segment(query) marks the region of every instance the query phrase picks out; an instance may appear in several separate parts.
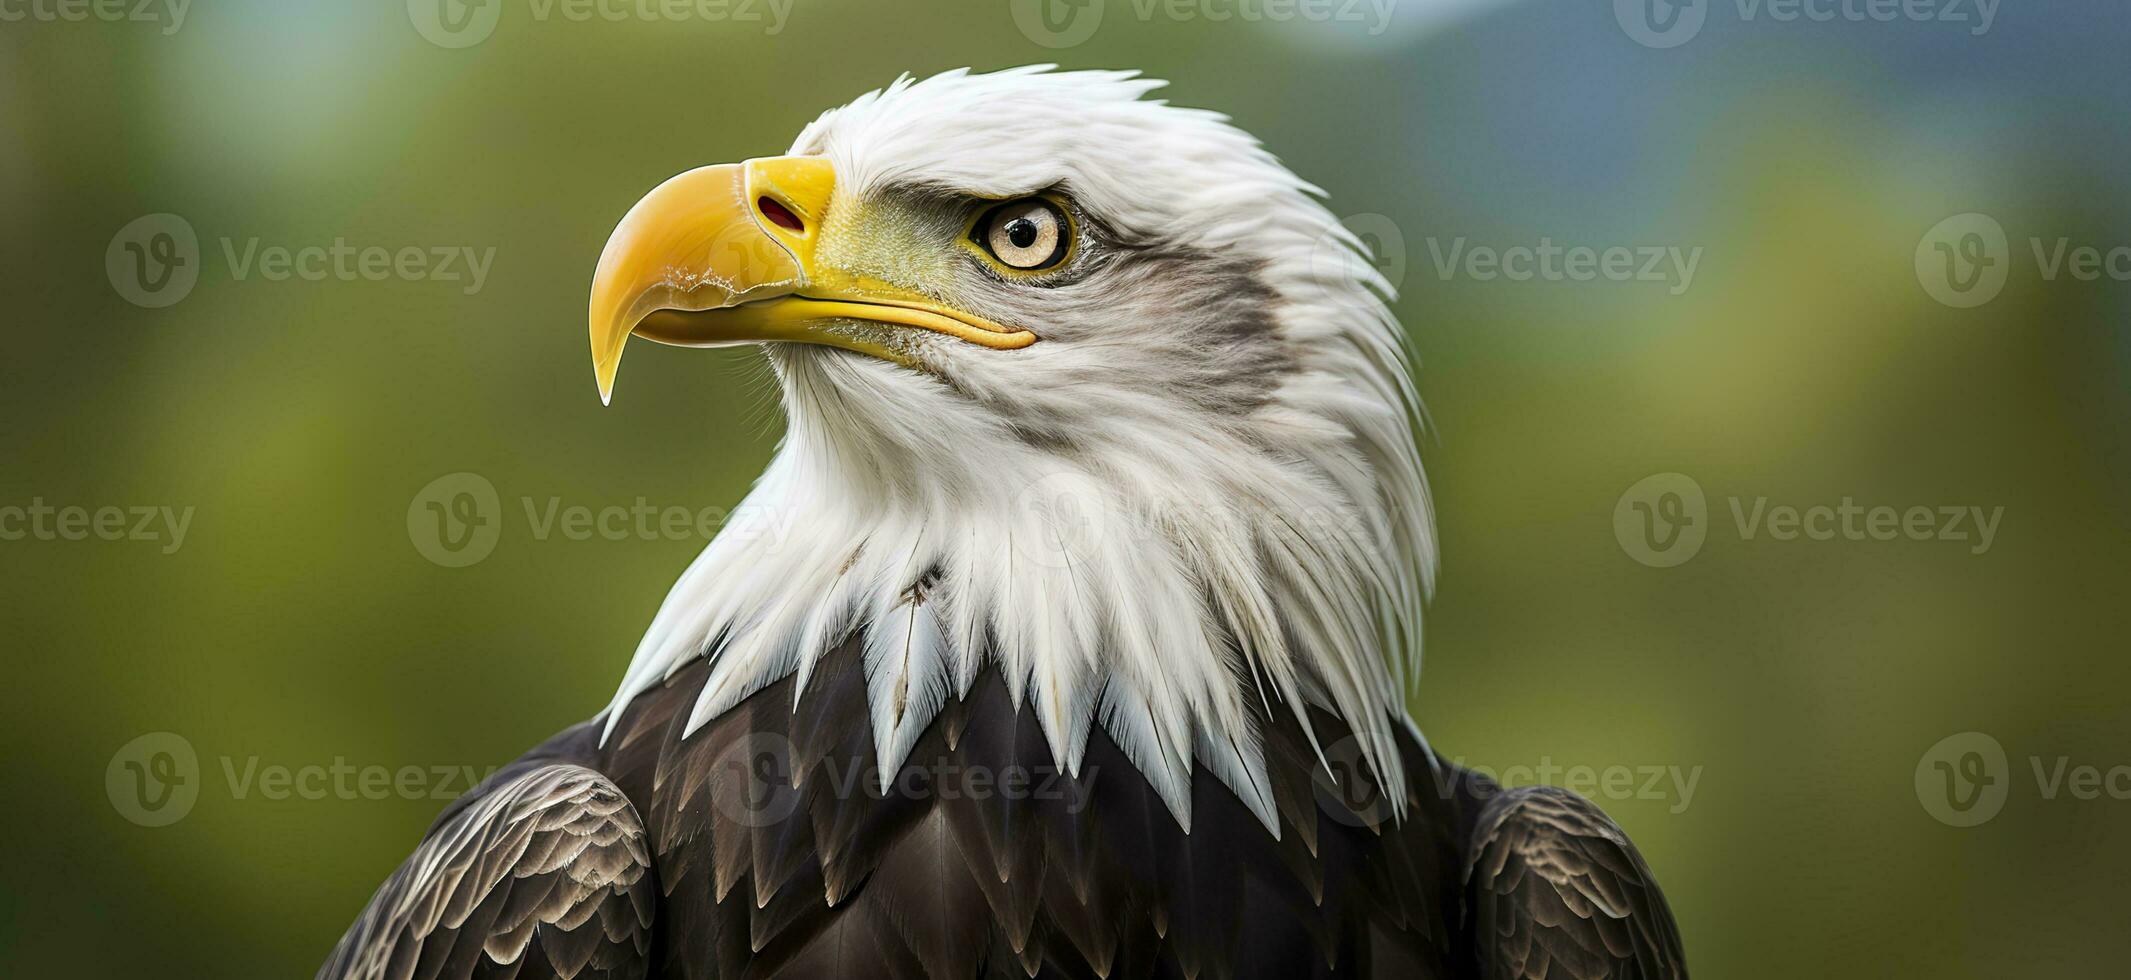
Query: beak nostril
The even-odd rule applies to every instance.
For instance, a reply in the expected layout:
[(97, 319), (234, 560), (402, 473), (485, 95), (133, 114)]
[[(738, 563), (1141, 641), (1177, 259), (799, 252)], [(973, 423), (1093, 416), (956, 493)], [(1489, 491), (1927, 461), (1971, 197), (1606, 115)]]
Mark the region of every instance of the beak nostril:
[(806, 230), (803, 221), (788, 208), (771, 197), (763, 196), (758, 199), (757, 205), (762, 214), (772, 223), (792, 231), (802, 233)]

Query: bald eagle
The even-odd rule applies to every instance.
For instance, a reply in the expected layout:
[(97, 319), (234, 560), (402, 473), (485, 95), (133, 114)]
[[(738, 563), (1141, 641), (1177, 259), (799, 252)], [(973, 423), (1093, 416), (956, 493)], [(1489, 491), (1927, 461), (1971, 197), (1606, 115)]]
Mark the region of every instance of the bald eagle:
[(1584, 798), (1549, 787), (1505, 788), (1436, 757), (1405, 712), (1436, 562), (1432, 511), (1416, 444), (1417, 404), (1387, 283), (1309, 186), (1222, 116), (1143, 98), (1160, 84), (1129, 73), (1036, 68), (902, 80), (815, 119), (783, 155), (691, 170), (665, 181), (626, 212), (597, 262), (588, 312), (597, 385), (606, 400), (630, 336), (681, 346), (759, 345), (780, 383), (788, 432), (746, 504), (671, 589), (604, 712), (542, 744), (448, 808), (329, 955), (323, 978), (1516, 978), (1685, 977), (1681, 944), (1657, 882), (1619, 828)]

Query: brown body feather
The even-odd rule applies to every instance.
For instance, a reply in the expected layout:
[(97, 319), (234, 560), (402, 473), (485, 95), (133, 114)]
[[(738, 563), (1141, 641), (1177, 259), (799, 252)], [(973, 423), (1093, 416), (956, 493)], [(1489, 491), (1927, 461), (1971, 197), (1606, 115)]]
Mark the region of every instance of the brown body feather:
[(1201, 770), (1193, 782), (1193, 828), (1187, 834), (1121, 750), (1098, 727), (1077, 777), (1058, 771), (1031, 711), (1014, 707), (997, 672), (986, 672), (928, 728), (893, 784), (879, 784), (857, 639), (824, 659), (796, 706), (790, 678), (769, 686), (684, 740), (681, 730), (705, 671), (699, 663), (635, 699), (604, 747), (592, 722), (564, 731), (453, 806), (345, 936), (320, 978), (651, 977), (684, 980), (900, 978), (1327, 978), (1540, 980), (1686, 976), (1678, 938), (1662, 896), (1633, 846), (1593, 805), (1555, 789), (1501, 791), (1489, 780), (1437, 762), (1418, 743), (1403, 741), (1410, 788), (1402, 820), (1362, 766), (1341, 766), (1345, 725), (1319, 711), (1312, 722), (1340, 778), (1330, 778), (1305, 733), (1285, 710), (1257, 717), (1281, 825), (1278, 839), (1217, 780)]

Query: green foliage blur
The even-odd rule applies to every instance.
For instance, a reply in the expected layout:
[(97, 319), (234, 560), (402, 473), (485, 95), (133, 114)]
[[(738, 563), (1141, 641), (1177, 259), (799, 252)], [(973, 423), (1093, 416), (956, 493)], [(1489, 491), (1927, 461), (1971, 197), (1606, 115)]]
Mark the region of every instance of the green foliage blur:
[[(1979, 35), (1958, 24), (1780, 22), (1714, 3), (1699, 37), (1674, 49), (1638, 44), (1605, 3), (1401, 0), (1383, 22), (1207, 16), (1231, 6), (1099, 0), (1100, 28), (1070, 47), (1014, 18), (1033, 4), (754, 0), (714, 17), (573, 20), (543, 2), (503, 0), (491, 37), (457, 49), (428, 40), (416, 4), (203, 1), (179, 24), (25, 19), (0, 23), (0, 273), (8, 322), (0, 362), (0, 508), (191, 508), (182, 541), (24, 534), (0, 541), (6, 803), (0, 807), (0, 974), (15, 976), (306, 976), (454, 791), (434, 767), (492, 767), (602, 706), (667, 587), (704, 542), (698, 533), (538, 534), (551, 510), (732, 507), (771, 454), (782, 425), (757, 354), (634, 347), (611, 409), (595, 396), (584, 337), (585, 288), (607, 231), (639, 194), (678, 170), (781, 151), (805, 121), (901, 73), (1042, 62), (1141, 69), (1172, 81), (1168, 99), (1230, 113), (1384, 246), (1421, 367), (1444, 558), (1415, 713), (1441, 754), (1524, 781), (1628, 771), (1630, 788), (1593, 789), (1661, 875), (1700, 977), (2089, 976), (2114, 972), (2131, 851), (2129, 775), (2131, 636), (2131, 283), (2046, 273), (2055, 244), (2130, 244), (2125, 12), (2110, 3), (2029, 2)], [(1735, 516), (1856, 505), (2003, 508), (1992, 542), (1795, 536)], [(497, 488), (501, 533), (486, 560), (456, 569), (426, 559), (408, 525), (431, 481), (465, 471)], [(2002, 294), (1964, 310), (1926, 292), (1933, 227), (1968, 211), (1989, 214), (2011, 236)], [(1492, 276), (1470, 251), (1550, 245), (1694, 253), (1691, 280)], [(1658, 473), (1684, 473), (1707, 495), (1702, 551), (1675, 568), (1636, 561), (1630, 486)], [(198, 234), (197, 285), (172, 306), (138, 306), (113, 284), (143, 253), (113, 239), (136, 218), (177, 214)], [(197, 752), (196, 803), (170, 826), (145, 826), (120, 804), (125, 746), (162, 731)], [(1970, 730), (2003, 745), (2003, 812), (1974, 828), (1949, 825), (1929, 750)], [(363, 248), (493, 251), (481, 282), (364, 273)], [(264, 255), (339, 242), (355, 271), (269, 278)], [(412, 768), (421, 788), (269, 782), (274, 772)], [(2104, 773), (2094, 800), (2048, 777), (2085, 766)]]

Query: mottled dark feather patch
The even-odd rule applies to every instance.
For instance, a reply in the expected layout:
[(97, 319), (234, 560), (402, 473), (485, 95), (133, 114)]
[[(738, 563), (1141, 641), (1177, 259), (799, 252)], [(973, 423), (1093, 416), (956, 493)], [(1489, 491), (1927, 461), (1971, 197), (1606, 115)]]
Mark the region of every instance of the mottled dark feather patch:
[[(320, 978), (626, 977), (806, 980), (1204, 977), (1237, 980), (1354, 977), (1380, 980), (1685, 978), (1677, 931), (1649, 871), (1618, 829), (1586, 800), (1549, 787), (1511, 790), (1436, 760), (1402, 736), (1409, 783), (1404, 821), (1393, 821), (1368, 768), (1354, 765), (1331, 787), (1301, 726), (1287, 709), (1254, 711), (1283, 832), (1276, 840), (1229, 789), (1202, 769), (1192, 779), (1193, 832), (1187, 834), (1106, 731), (1091, 732), (1080, 776), (1060, 772), (1027, 706), (1016, 708), (994, 666), (923, 735), (893, 782), (881, 784), (874, 763), (861, 637), (829, 652), (798, 699), (786, 677), (684, 739), (681, 724), (708, 667), (697, 662), (633, 701), (603, 748), (593, 721), (559, 735), (453, 806), (409, 865), (391, 879), (321, 972)], [(1333, 714), (1313, 709), (1311, 723), (1335, 757), (1351, 733)], [(409, 904), (445, 907), (448, 926), (424, 926), (390, 910)], [(428, 863), (441, 849), (465, 856), (440, 878)]]

